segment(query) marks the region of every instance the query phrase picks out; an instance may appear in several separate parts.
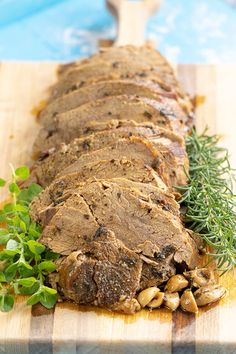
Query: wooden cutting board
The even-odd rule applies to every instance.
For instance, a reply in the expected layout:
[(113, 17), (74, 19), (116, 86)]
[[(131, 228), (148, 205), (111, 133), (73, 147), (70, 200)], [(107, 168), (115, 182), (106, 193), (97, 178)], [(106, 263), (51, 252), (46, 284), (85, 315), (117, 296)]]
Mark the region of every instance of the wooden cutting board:
[[(231, 354), (236, 353), (236, 336), (235, 331), (236, 309), (236, 278), (233, 271), (222, 277), (221, 281), (229, 290), (229, 296), (221, 301), (220, 305), (215, 305), (200, 311), (197, 316), (179, 311), (173, 314), (164, 309), (151, 312), (145, 310), (133, 316), (118, 315), (101, 310), (88, 309), (80, 308), (73, 304), (58, 304), (54, 310), (45, 310), (39, 306), (29, 307), (24, 304), (22, 296), (18, 298), (14, 310), (9, 313), (0, 313), (0, 353), (15, 353), (19, 354), (34, 353), (49, 353), (78, 354), (83, 353), (102, 354), (111, 353), (186, 354)], [(1, 154), (0, 167), (0, 177), (7, 177), (9, 173), (9, 162), (17, 166), (29, 161), (32, 143), (40, 127), (32, 113), (32, 109), (38, 105), (39, 101), (45, 99), (47, 95), (47, 87), (55, 81), (57, 63), (1, 63), (0, 68), (0, 150)], [(236, 101), (235, 85), (236, 79), (236, 65), (226, 66), (196, 65), (179, 65), (176, 69), (178, 75), (188, 92), (205, 97), (205, 102), (197, 107), (197, 126), (200, 132), (207, 123), (211, 132), (217, 132), (223, 135), (222, 144), (228, 147), (232, 155), (232, 164), (236, 167), (235, 135)], [(4, 198), (2, 191), (0, 198)]]

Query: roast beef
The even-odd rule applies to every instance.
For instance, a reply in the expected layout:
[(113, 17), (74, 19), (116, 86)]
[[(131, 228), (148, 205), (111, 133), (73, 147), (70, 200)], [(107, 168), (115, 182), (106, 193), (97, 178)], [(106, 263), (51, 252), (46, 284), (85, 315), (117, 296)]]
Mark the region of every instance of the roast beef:
[[(36, 221), (40, 222), (44, 225), (49, 223), (50, 220), (64, 202), (74, 193), (83, 186), (83, 183), (77, 181), (77, 187), (75, 181), (71, 181), (72, 174), (58, 180), (56, 180), (37, 197), (31, 202), (31, 217)], [(140, 194), (160, 207), (164, 210), (167, 210), (174, 215), (179, 216), (179, 205), (175, 200), (173, 194), (164, 190), (159, 180), (155, 180), (155, 182), (160, 183), (160, 186), (147, 183), (128, 180), (126, 175), (126, 178), (110, 178), (108, 182), (118, 183), (120, 186), (131, 189), (129, 191), (138, 190)], [(92, 182), (91, 180), (87, 179), (84, 184)]]
[(119, 306), (119, 310), (128, 313), (133, 313), (138, 309), (131, 303), (139, 287), (142, 268), (142, 261), (139, 256), (135, 252), (130, 250), (119, 240), (115, 237), (114, 233), (103, 227), (98, 229), (90, 240), (81, 247), (80, 251), (74, 252), (63, 261), (59, 268), (59, 276), (58, 283), (60, 291), (66, 298), (81, 304), (102, 306), (114, 310)]
[(41, 219), (39, 214), (41, 210), (46, 209), (48, 206), (55, 205), (69, 197), (80, 184), (92, 178), (102, 179), (106, 178), (110, 179), (112, 178), (123, 177), (136, 182), (150, 183), (165, 192), (168, 190), (166, 186), (155, 171), (151, 167), (147, 166), (140, 160), (128, 160), (124, 157), (119, 159), (101, 160), (101, 161), (89, 163), (77, 169), (77, 171), (55, 179), (51, 184), (34, 199), (31, 204), (31, 215), (33, 219), (39, 221)]
[[(166, 86), (173, 87), (178, 94), (184, 99), (189, 110), (192, 110), (192, 105), (190, 100), (180, 86), (179, 82), (177, 81), (173, 70), (165, 58), (158, 52), (151, 47), (146, 46), (138, 48), (133, 46), (123, 46), (125, 47), (111, 48), (91, 57), (78, 62), (61, 66), (58, 71), (60, 73), (59, 82), (63, 82), (68, 87), (65, 80), (78, 80), (82, 85), (87, 82), (91, 77), (91, 81), (96, 81), (103, 76), (107, 79), (110, 77), (114, 79), (119, 77), (124, 78), (130, 78), (134, 77), (147, 79), (148, 80), (162, 82)], [(61, 93), (57, 90), (58, 86), (57, 83), (52, 90), (51, 97), (52, 99)], [(63, 87), (61, 91), (63, 92)]]
[(158, 71), (163, 81), (169, 78), (172, 79), (172, 85), (179, 85), (175, 77), (173, 70), (167, 61), (159, 52), (148, 46), (137, 47), (130, 45), (119, 47), (120, 48), (115, 47), (103, 50), (99, 52), (99, 53), (77, 62), (67, 64), (60, 66), (58, 71), (60, 81), (64, 77), (68, 75), (69, 72), (84, 65), (91, 64), (96, 64), (98, 63), (102, 65), (106, 63), (112, 63), (113, 65), (118, 61), (122, 60), (126, 60), (131, 63), (142, 62)]
[[(181, 96), (186, 97), (186, 93), (182, 89), (174, 74), (173, 70), (165, 58), (158, 52), (147, 46), (138, 48), (133, 46), (126, 46), (124, 47), (114, 48), (110, 48), (96, 55), (74, 63), (64, 65), (59, 68), (59, 82), (64, 80), (70, 76), (77, 76), (76, 71), (81, 69), (89, 71), (89, 69), (95, 73), (91, 67), (99, 67), (98, 71), (97, 71), (93, 81), (96, 81), (96, 77), (99, 76), (99, 69), (109, 65), (111, 66), (111, 73), (116, 72), (119, 77), (119, 65), (126, 66), (122, 63), (127, 62), (126, 71), (124, 66), (124, 72), (121, 74), (128, 77), (133, 77), (133, 73), (137, 77), (146, 78), (146, 74), (153, 72), (155, 76), (148, 77), (150, 78), (161, 80), (165, 86), (173, 87), (179, 92)], [(53, 96), (54, 87), (53, 86), (52, 95)], [(56, 91), (54, 95), (58, 95)]]
[(179, 121), (179, 128), (176, 122), (175, 129), (184, 129), (185, 133), (187, 128), (183, 125), (190, 123), (190, 118), (181, 108), (177, 101), (157, 94), (155, 100), (144, 96), (137, 96), (130, 94), (115, 95), (116, 94), (100, 98), (96, 100), (80, 105), (77, 99), (77, 94), (71, 95), (68, 94), (48, 104), (40, 114), (40, 121), (45, 127), (50, 126), (50, 124), (61, 119), (66, 119), (68, 115), (59, 115), (62, 113), (68, 112), (68, 114), (81, 119), (82, 122), (85, 118), (94, 120), (95, 116), (98, 121), (102, 115), (109, 115), (109, 119), (120, 119), (120, 117), (126, 113), (130, 119), (137, 114), (142, 116), (142, 121), (147, 120), (158, 124), (158, 115), (165, 118), (160, 119), (160, 122), (167, 120), (175, 121), (176, 120), (182, 121), (182, 126)]
[(53, 92), (52, 93), (54, 97), (58, 97), (64, 94), (79, 88), (86, 84), (100, 81), (105, 80), (127, 79), (131, 78), (132, 79), (136, 78), (137, 80), (145, 78), (150, 81), (158, 82), (162, 83), (167, 86), (160, 78), (160, 74), (158, 72), (155, 67), (148, 65), (144, 62), (139, 60), (135, 62), (131, 62), (123, 59), (115, 62), (105, 62), (102, 66), (100, 62), (89, 64), (81, 65), (68, 72), (62, 79), (57, 82), (53, 88)]
[(144, 97), (123, 94), (125, 95), (112, 96), (108, 96), (82, 105), (78, 107), (76, 99), (70, 99), (69, 95), (64, 96), (57, 100), (52, 102), (41, 112), (40, 119), (41, 123), (46, 127), (50, 128), (52, 123), (58, 122), (61, 120), (67, 120), (76, 119), (83, 123), (92, 120), (116, 119), (128, 119), (142, 122), (146, 120), (155, 124), (169, 127), (171, 130), (180, 131), (183, 136), (191, 127), (191, 115), (186, 114), (180, 106), (175, 100), (160, 96), (155, 100)]
[(36, 181), (46, 188), (30, 204), (31, 218), (42, 225), (41, 243), (61, 256), (57, 263), (57, 273), (51, 274), (48, 281), (59, 290), (62, 298), (71, 300), (79, 304), (103, 306), (111, 310), (133, 313), (141, 307), (135, 297), (140, 290), (160, 285), (181, 269), (194, 269), (198, 264), (198, 248), (200, 244), (184, 227), (181, 220), (179, 206), (176, 200), (176, 185), (187, 184), (188, 161), (185, 149), (184, 139), (193, 125), (192, 105), (189, 98), (181, 89), (170, 66), (159, 53), (148, 47), (125, 46), (120, 48), (115, 47), (81, 61), (61, 67), (58, 82), (52, 89), (46, 107), (40, 112), (40, 121), (43, 126), (34, 144), (34, 155), (39, 157), (32, 170), (31, 181)]
[(154, 203), (146, 196), (135, 188), (131, 189), (110, 181), (94, 181), (88, 182), (82, 186), (69, 198), (58, 209), (56, 213), (51, 219), (48, 225), (44, 229), (40, 241), (54, 251), (64, 255), (69, 255), (72, 251), (79, 250), (87, 242), (92, 239), (94, 234), (99, 226), (105, 226), (113, 231), (118, 239), (122, 241), (129, 249), (148, 257), (154, 257), (164, 251), (167, 246), (171, 247), (171, 252), (173, 260), (178, 263), (183, 263), (191, 268), (196, 266), (197, 256), (197, 251), (195, 243), (184, 229), (178, 217)]
[(145, 164), (152, 167), (158, 174), (163, 181), (165, 183), (172, 188), (172, 183), (171, 179), (175, 175), (171, 176), (170, 170), (171, 166), (168, 165), (168, 161), (165, 161), (165, 157), (164, 157), (159, 149), (155, 147), (156, 146), (146, 139), (133, 136), (135, 137), (120, 139), (112, 144), (108, 146), (98, 150), (85, 154), (81, 155), (76, 161), (65, 168), (57, 176), (61, 176), (66, 174), (75, 172), (83, 166), (89, 163), (104, 160), (110, 159), (111, 157), (115, 159), (123, 157), (130, 160), (135, 159), (142, 161)]
[(59, 268), (57, 280), (60, 292), (66, 298), (74, 301), (79, 304), (94, 305), (109, 308), (107, 309), (128, 313), (134, 313), (139, 309), (137, 301), (134, 300), (137, 291), (141, 289), (145, 282), (147, 273), (149, 270), (149, 283), (155, 274), (155, 281), (151, 284), (158, 285), (158, 278), (160, 283), (167, 279), (176, 272), (172, 261), (167, 261), (168, 257), (161, 257), (155, 261), (134, 252), (127, 248), (121, 241), (116, 238), (114, 233), (108, 230), (104, 227), (99, 227), (93, 237), (81, 247), (80, 251), (74, 252), (64, 259)]
[(103, 130), (99, 127), (99, 123), (107, 125), (110, 120), (133, 120), (139, 123), (150, 122), (158, 126), (163, 127), (181, 135), (185, 135), (192, 125), (188, 126), (189, 120), (187, 116), (174, 100), (162, 100), (162, 102), (141, 98), (126, 96), (121, 96), (107, 97), (104, 99), (98, 100), (92, 103), (86, 104), (66, 112), (56, 115), (53, 117), (49, 114), (45, 116), (46, 127), (42, 128), (39, 133), (34, 144), (33, 151), (34, 155), (38, 155), (41, 152), (56, 146), (61, 142), (69, 143), (74, 138), (79, 137), (86, 134), (86, 132), (98, 129)]
[(168, 86), (161, 82), (156, 82), (140, 79), (119, 79), (115, 80), (107, 80), (89, 83), (85, 84), (78, 88), (76, 88), (68, 93), (57, 98), (67, 96), (72, 97), (77, 100), (78, 106), (89, 101), (93, 101), (93, 100), (107, 96), (118, 95), (125, 94), (138, 95), (155, 99), (157, 97), (158, 99), (158, 94), (175, 99), (178, 99), (178, 95)]
[[(96, 82), (100, 81), (113, 80), (125, 80), (129, 79), (136, 80), (144, 79), (148, 81), (152, 81), (159, 84), (167, 90), (175, 92), (179, 96), (185, 99), (186, 105), (189, 105), (189, 109), (191, 108), (191, 104), (189, 98), (184, 96), (174, 84), (174, 86), (168, 85), (168, 81), (163, 82), (160, 78), (159, 70), (156, 70), (156, 67), (148, 65), (144, 62), (131, 62), (127, 60), (121, 60), (111, 63), (112, 62), (105, 63), (102, 65), (99, 63), (89, 64), (80, 66), (74, 70), (71, 70), (63, 79), (59, 80), (57, 84), (53, 88), (53, 96), (56, 98), (80, 88), (86, 85)], [(167, 80), (173, 84), (173, 78), (171, 75), (171, 80)]]
[(104, 131), (95, 133), (82, 138), (75, 139), (68, 145), (63, 144), (60, 149), (54, 149), (48, 154), (42, 156), (41, 160), (36, 163), (32, 171), (31, 177), (35, 176), (37, 183), (43, 186), (47, 186), (59, 172), (63, 172), (63, 169), (73, 163), (84, 153), (100, 149), (113, 144), (119, 139), (134, 136), (148, 137), (149, 140), (159, 151), (165, 155), (166, 162), (172, 171), (171, 176), (173, 176), (172, 181), (172, 185), (182, 185), (186, 183), (186, 172), (188, 169), (188, 160), (186, 154), (184, 140), (178, 135), (167, 130), (166, 129), (151, 125), (147, 126), (146, 126), (130, 121), (125, 122), (115, 129), (104, 130)]

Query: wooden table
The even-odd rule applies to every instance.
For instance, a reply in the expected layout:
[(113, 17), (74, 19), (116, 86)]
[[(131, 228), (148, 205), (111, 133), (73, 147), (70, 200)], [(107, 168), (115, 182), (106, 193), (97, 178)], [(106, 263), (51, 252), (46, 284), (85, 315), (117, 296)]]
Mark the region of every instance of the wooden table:
[[(102, 310), (80, 309), (74, 304), (58, 304), (54, 310), (46, 310), (38, 306), (31, 308), (24, 304), (23, 298), (19, 297), (12, 313), (0, 313), (0, 353), (23, 354), (30, 353), (97, 354), (116, 353), (153, 354), (195, 354), (236, 354), (236, 333), (235, 329), (236, 313), (236, 275), (232, 272), (221, 278), (221, 282), (229, 289), (229, 296), (221, 301), (220, 305), (201, 310), (197, 316), (179, 311), (173, 314), (164, 309), (151, 312), (145, 311), (133, 316), (117, 315)], [(15, 166), (21, 165), (29, 160), (32, 143), (39, 129), (39, 125), (32, 113), (32, 109), (38, 105), (39, 101), (45, 99), (47, 95), (47, 88), (56, 78), (56, 63), (36, 63), (1, 63), (0, 68), (0, 141), (1, 163), (0, 176), (6, 178), (9, 174), (9, 161)], [(192, 94), (196, 94), (207, 97), (204, 103), (197, 108), (197, 126), (200, 132), (207, 123), (211, 132), (217, 132), (223, 135), (222, 145), (229, 147), (232, 157), (232, 164), (236, 167), (235, 121), (236, 117), (236, 92), (234, 86), (236, 79), (236, 65), (226, 66), (196, 65), (179, 65), (176, 70), (186, 89)], [(0, 198), (5, 198), (2, 191)]]

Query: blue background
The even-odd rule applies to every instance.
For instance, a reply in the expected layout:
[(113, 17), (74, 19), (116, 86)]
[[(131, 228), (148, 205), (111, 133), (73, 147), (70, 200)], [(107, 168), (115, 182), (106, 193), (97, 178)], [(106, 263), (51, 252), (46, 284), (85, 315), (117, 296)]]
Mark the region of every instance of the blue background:
[[(104, 0), (0, 0), (0, 59), (35, 60), (54, 60), (67, 61), (96, 52), (98, 39), (103, 38), (114, 38), (116, 30), (114, 18), (107, 12)], [(155, 44), (170, 60), (178, 62), (202, 62), (219, 63), (236, 62), (236, 0), (165, 0), (160, 12), (150, 20), (147, 31), (147, 38), (151, 39)]]

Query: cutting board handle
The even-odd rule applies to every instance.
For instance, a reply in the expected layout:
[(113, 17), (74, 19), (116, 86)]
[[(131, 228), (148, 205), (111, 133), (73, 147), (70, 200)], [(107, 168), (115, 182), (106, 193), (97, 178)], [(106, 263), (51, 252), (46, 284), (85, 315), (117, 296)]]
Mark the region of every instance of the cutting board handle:
[(107, 5), (109, 9), (112, 13), (117, 19), (118, 25), (118, 29), (117, 38), (114, 44), (116, 46), (131, 44), (139, 46), (145, 44), (145, 37), (146, 25), (148, 18), (156, 12), (159, 8), (163, 0), (107, 0)]

